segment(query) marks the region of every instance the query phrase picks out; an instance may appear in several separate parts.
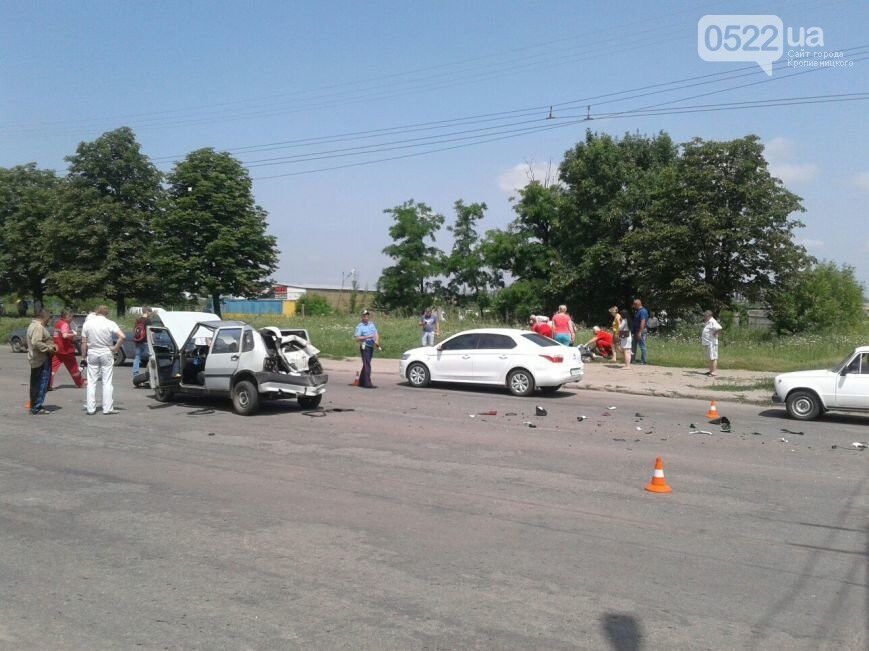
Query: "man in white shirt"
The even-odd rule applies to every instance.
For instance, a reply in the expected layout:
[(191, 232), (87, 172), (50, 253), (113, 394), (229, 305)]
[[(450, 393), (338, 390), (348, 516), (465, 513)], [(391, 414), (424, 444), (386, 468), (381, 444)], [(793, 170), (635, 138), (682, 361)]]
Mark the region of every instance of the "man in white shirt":
[(113, 406), (113, 388), (112, 384), (114, 360), (114, 355), (120, 348), (124, 340), (125, 336), (117, 324), (107, 318), (108, 309), (104, 304), (96, 308), (95, 315), (83, 323), (81, 344), (82, 356), (87, 360), (87, 373), (88, 379), (86, 408), (89, 415), (96, 414), (96, 384), (99, 377), (102, 381), (102, 410), (105, 416), (118, 413)]
[(704, 326), (701, 335), (701, 343), (704, 347), (706, 352), (706, 356), (709, 363), (709, 371), (705, 374), (711, 377), (715, 377), (717, 368), (719, 335), (722, 330), (722, 326), (713, 318), (712, 312), (707, 310), (703, 314)]

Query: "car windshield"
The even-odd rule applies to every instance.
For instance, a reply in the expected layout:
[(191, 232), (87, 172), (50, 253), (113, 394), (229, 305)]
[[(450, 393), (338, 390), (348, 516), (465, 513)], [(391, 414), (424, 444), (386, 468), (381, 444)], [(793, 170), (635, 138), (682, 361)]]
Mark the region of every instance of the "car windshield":
[(852, 358), (854, 354), (853, 351), (847, 355), (845, 357), (842, 361), (835, 365), (831, 370), (831, 372), (836, 373), (841, 373), (848, 363)]
[(535, 333), (525, 333), (520, 336), (542, 347), (560, 346), (560, 344), (554, 340), (539, 334)]

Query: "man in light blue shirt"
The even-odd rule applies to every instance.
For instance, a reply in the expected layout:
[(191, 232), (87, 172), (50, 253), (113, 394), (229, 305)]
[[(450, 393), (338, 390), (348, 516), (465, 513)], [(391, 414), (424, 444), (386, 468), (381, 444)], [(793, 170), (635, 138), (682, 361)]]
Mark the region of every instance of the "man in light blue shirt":
[(363, 367), (359, 375), (359, 382), (358, 386), (365, 388), (377, 388), (372, 384), (371, 377), (371, 361), (373, 357), (374, 349), (382, 350), (379, 341), (379, 335), (376, 326), (369, 321), (370, 312), (366, 309), (361, 312), (361, 322), (356, 326), (354, 338), (360, 346)]

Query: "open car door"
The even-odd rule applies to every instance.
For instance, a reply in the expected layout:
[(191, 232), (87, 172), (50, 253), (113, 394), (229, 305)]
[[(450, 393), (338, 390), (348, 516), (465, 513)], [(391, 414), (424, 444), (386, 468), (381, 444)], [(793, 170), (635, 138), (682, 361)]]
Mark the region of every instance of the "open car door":
[(174, 387), (180, 384), (181, 374), (179, 349), (167, 328), (160, 326), (149, 326), (148, 331), (148, 345), (150, 354), (149, 365), (150, 384), (153, 389)]

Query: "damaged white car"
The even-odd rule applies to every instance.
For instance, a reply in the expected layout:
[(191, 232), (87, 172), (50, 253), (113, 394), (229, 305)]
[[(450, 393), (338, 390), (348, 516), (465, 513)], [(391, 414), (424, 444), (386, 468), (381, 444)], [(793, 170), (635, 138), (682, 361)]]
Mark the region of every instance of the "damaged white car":
[(319, 351), (300, 335), (305, 332), (268, 327), (258, 330), (241, 321), (222, 321), (215, 314), (195, 312), (164, 312), (155, 318), (155, 323), (148, 328), (149, 363), (149, 379), (157, 400), (165, 402), (180, 394), (231, 397), (236, 413), (249, 416), (257, 411), (262, 400), (296, 398), (303, 408), (310, 409), (319, 406), (328, 380), (318, 359)]

